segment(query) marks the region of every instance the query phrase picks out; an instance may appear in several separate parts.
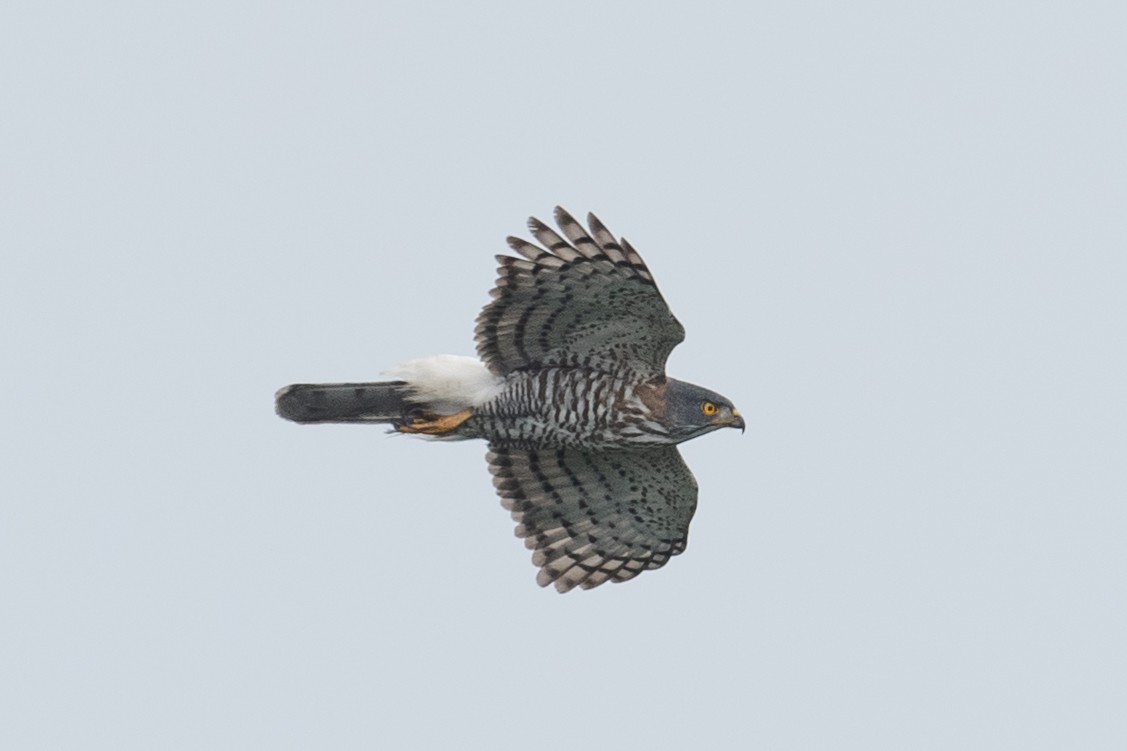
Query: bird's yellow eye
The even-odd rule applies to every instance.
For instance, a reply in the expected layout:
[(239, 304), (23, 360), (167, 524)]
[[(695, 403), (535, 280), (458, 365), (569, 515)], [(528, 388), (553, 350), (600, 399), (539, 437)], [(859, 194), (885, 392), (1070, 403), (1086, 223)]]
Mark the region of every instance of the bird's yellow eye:
[(702, 410), (704, 414), (710, 416), (715, 414), (718, 410), (717, 405), (711, 402), (707, 401), (702, 404)]

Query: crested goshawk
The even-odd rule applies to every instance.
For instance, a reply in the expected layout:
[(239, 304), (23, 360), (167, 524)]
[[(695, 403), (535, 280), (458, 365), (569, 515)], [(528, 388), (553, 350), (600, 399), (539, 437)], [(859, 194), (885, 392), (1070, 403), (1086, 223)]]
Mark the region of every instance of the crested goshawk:
[(554, 214), (563, 236), (533, 217), (527, 225), (542, 247), (511, 236), (507, 242), (522, 258), (502, 256), (491, 300), (476, 319), (476, 348), (480, 359), (442, 355), (406, 362), (390, 372), (397, 380), (374, 383), (300, 384), (285, 387), (276, 393), (277, 414), (298, 423), (341, 422), (390, 423), (397, 432), (444, 439), (486, 439), (494, 486), (517, 524), (516, 533), (532, 549), (540, 586), (553, 583), (560, 592), (629, 580), (643, 571), (658, 568), (686, 548), (688, 528), (697, 503), (697, 484), (675, 445), (722, 427), (745, 428), (743, 419), (729, 400), (715, 392), (665, 376), (666, 357), (684, 337), (684, 329), (671, 313), (641, 257), (625, 239), (617, 240), (593, 214), (588, 216), (589, 232), (559, 207)]

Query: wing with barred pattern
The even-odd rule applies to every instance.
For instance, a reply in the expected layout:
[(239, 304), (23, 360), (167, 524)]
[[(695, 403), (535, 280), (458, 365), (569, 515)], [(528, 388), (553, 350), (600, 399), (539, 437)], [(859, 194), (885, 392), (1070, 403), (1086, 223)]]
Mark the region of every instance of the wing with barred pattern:
[(541, 568), (536, 581), (543, 587), (553, 583), (561, 593), (578, 586), (588, 589), (608, 581), (623, 582), (646, 570), (660, 568), (672, 557), (685, 550), (689, 525), (697, 504), (697, 483), (675, 446), (591, 453), (570, 449), (526, 449), (491, 444), (488, 459), (498, 493), (517, 523), (516, 532), (533, 551), (533, 563)]
[(515, 237), (507, 238), (511, 247), (524, 258), (497, 256), (500, 266), (492, 298), (478, 317), (475, 331), (478, 354), (494, 374), (503, 375), (520, 368), (547, 366), (582, 366), (607, 372), (631, 369), (644, 379), (663, 375), (669, 352), (684, 339), (684, 329), (670, 311), (639, 254), (623, 239), (620, 243), (592, 213), (588, 215), (590, 233), (559, 206), (554, 215), (566, 239), (533, 217), (528, 226), (543, 248)]

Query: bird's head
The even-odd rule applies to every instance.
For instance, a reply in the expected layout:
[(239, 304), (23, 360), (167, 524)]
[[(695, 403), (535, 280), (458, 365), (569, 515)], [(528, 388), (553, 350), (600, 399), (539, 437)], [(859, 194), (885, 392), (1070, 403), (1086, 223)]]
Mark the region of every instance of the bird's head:
[(714, 392), (692, 384), (669, 378), (666, 383), (665, 420), (672, 436), (679, 441), (687, 440), (723, 427), (739, 428), (742, 432), (745, 428), (744, 420), (732, 403), (726, 398)]

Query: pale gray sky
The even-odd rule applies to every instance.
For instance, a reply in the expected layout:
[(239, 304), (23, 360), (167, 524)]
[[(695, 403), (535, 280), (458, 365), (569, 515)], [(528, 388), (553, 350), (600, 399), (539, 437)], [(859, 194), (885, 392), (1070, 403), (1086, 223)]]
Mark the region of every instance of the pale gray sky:
[[(0, 311), (7, 411), (0, 432), (0, 747), (14, 749), (728, 748), (797, 749), (1121, 749), (1127, 746), (1127, 351), (1127, 7), (1119, 2), (976, 2), (941, 3), (569, 3), (7, 3), (0, 12)], [(702, 492), (686, 555), (628, 584), (562, 596), (534, 585), (535, 570), (493, 492), (481, 444), (429, 445), (360, 426), (293, 426), (273, 416), (273, 390), (292, 381), (365, 379), (406, 358), (439, 352), (472, 353), (473, 317), (485, 302), (504, 237), (558, 204), (599, 215), (640, 249), (689, 337), (670, 358), (670, 374), (731, 396), (748, 418), (748, 433), (719, 432), (683, 447)]]

